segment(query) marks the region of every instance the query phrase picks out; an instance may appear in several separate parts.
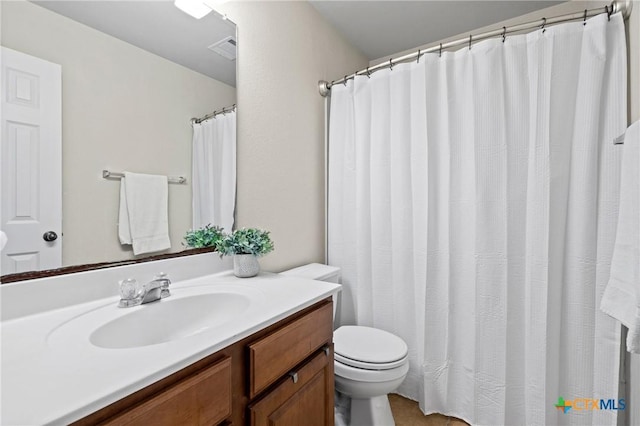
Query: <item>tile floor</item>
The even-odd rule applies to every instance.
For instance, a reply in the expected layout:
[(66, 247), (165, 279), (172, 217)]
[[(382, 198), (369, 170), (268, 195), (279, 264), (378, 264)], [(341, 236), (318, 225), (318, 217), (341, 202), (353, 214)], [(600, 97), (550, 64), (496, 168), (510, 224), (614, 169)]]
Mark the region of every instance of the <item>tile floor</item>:
[(396, 426), (468, 426), (467, 423), (459, 419), (438, 414), (434, 414), (426, 416), (419, 410), (418, 403), (405, 398), (396, 394), (390, 394), (389, 399)]

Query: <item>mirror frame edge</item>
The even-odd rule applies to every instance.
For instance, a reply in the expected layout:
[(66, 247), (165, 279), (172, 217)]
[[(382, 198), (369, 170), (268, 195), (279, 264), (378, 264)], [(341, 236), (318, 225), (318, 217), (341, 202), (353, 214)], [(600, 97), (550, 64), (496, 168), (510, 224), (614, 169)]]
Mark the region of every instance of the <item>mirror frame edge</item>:
[(138, 259), (133, 259), (110, 262), (106, 262), (67, 266), (53, 269), (9, 274), (0, 276), (0, 285), (35, 279), (46, 278), (56, 276), (116, 267), (168, 259), (194, 255), (216, 251), (213, 247), (207, 247), (205, 248), (197, 248), (187, 249), (180, 252), (169, 253), (156, 255)]

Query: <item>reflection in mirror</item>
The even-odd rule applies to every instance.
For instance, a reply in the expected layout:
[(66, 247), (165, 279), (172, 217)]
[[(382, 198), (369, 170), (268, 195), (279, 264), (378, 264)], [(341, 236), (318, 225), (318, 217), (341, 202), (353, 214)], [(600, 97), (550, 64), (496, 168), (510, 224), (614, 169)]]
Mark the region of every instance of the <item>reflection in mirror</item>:
[[(194, 226), (194, 205), (214, 206), (212, 220), (227, 228), (232, 226), (235, 195), (235, 111), (229, 111), (236, 101), (235, 61), (236, 25), (213, 12), (198, 20), (177, 9), (171, 1), (54, 1), (30, 2), (22, 0), (1, 3), (2, 87), (2, 229), (9, 239), (2, 252), (1, 275), (89, 263), (118, 261), (183, 250), (183, 235)], [(135, 257), (131, 245), (123, 245), (119, 239), (121, 179), (103, 178), (103, 170), (186, 178), (186, 183), (169, 183), (158, 193), (167, 192), (168, 226), (168, 248), (151, 244), (151, 250)], [(217, 151), (192, 157), (192, 145), (201, 129), (214, 134), (207, 122), (224, 122), (233, 140)], [(143, 238), (154, 220), (156, 196), (128, 207), (132, 238)], [(210, 183), (198, 179), (195, 190), (192, 163), (198, 159), (202, 176), (210, 166), (227, 186), (213, 188)], [(193, 120), (225, 108), (224, 113), (205, 121)], [(192, 200), (192, 194), (210, 198)]]

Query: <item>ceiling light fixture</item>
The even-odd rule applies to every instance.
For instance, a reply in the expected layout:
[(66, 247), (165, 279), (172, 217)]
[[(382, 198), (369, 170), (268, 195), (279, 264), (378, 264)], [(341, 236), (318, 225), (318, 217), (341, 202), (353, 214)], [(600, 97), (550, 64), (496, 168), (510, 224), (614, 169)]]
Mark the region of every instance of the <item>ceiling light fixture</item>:
[(200, 19), (212, 11), (213, 9), (206, 5), (200, 0), (174, 0), (174, 5), (178, 8), (184, 12), (197, 19)]

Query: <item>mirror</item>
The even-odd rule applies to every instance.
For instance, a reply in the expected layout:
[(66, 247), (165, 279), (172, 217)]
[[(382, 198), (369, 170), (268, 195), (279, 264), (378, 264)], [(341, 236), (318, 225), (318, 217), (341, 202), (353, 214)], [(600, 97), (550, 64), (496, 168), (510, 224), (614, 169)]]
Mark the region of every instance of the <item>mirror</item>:
[[(185, 232), (192, 227), (192, 120), (236, 104), (235, 24), (214, 12), (196, 20), (176, 7), (172, 1), (19, 1), (1, 2), (1, 44), (3, 48), (3, 114), (10, 137), (3, 139), (3, 161), (13, 158), (13, 166), (1, 165), (5, 172), (24, 173), (10, 188), (3, 176), (2, 226), (11, 221), (26, 224), (45, 220), (40, 198), (61, 190), (61, 229), (52, 228), (47, 242), (41, 230), (29, 230), (18, 238), (9, 234), (9, 241), (36, 239), (38, 248), (20, 248), (13, 251), (12, 259), (6, 260), (7, 245), (3, 251), (2, 275), (92, 263), (130, 260), (157, 254), (182, 252)], [(134, 257), (131, 245), (121, 245), (118, 236), (118, 212), (120, 201), (120, 179), (103, 178), (103, 170), (118, 173), (126, 171), (186, 178), (186, 183), (168, 183), (168, 209), (170, 249)], [(57, 132), (61, 135), (61, 149), (38, 160), (34, 154), (39, 137), (45, 140), (57, 131), (47, 132), (40, 124), (17, 125), (8, 119), (9, 97), (17, 103), (39, 102), (38, 94), (48, 90), (46, 63), (57, 64), (61, 74), (60, 117)], [(6, 49), (30, 56), (18, 56), (18, 62), (34, 57), (44, 64), (43, 77), (4, 67)], [(57, 265), (46, 262), (45, 249), (61, 245), (61, 259)], [(57, 162), (62, 164), (58, 177), (54, 168)], [(14, 86), (5, 86), (5, 81), (12, 81)], [(29, 197), (16, 197), (27, 192)]]

